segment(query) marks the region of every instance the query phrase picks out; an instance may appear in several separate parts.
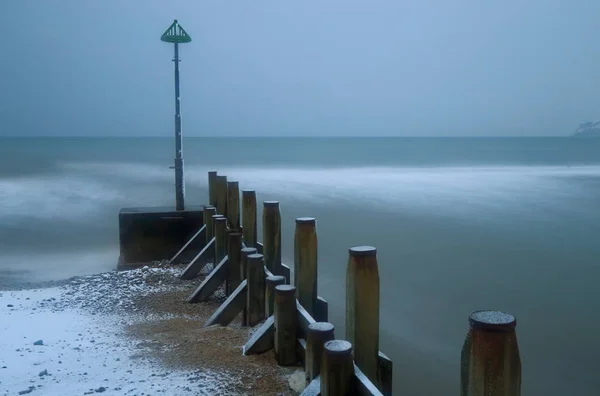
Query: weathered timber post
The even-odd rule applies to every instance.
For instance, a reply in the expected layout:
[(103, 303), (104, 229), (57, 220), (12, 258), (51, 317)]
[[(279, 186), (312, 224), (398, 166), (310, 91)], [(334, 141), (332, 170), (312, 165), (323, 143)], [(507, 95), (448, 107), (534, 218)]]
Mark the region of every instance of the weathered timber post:
[(247, 300), (246, 298), (247, 322), (247, 326), (254, 326), (261, 321), (265, 319), (265, 284), (264, 257), (260, 254), (252, 254), (247, 256)]
[(297, 360), (296, 349), (296, 333), (297, 321), (295, 287), (290, 285), (279, 285), (275, 287), (274, 320), (275, 327), (274, 340), (274, 344), (277, 363), (282, 366), (287, 366), (295, 364)]
[(317, 322), (309, 325), (307, 337), (305, 363), (305, 372), (307, 384), (311, 382), (315, 378), (320, 375), (324, 344), (335, 339), (335, 329), (333, 324), (326, 322)]
[[(257, 252), (256, 248), (247, 247), (241, 249), (241, 257), (240, 272), (240, 276), (242, 281), (246, 279), (247, 275), (247, 264), (248, 256), (252, 254), (256, 254)], [(242, 326), (247, 326), (247, 308), (245, 304), (242, 314)]]
[(227, 212), (226, 213), (227, 203), (227, 176), (216, 175), (216, 201), (217, 199), (216, 205), (217, 213), (225, 216)]
[(268, 317), (274, 314), (274, 298), (275, 290), (276, 286), (285, 284), (286, 280), (284, 276), (276, 275), (271, 276), (266, 276), (266, 290), (265, 301), (266, 305), (265, 308), (266, 316)]
[(214, 227), (213, 216), (216, 215), (216, 208), (213, 206), (205, 206), (203, 212), (204, 222), (206, 226), (205, 230), (206, 243), (209, 243), (214, 236)]
[(368, 246), (357, 246), (349, 249), (349, 257), (346, 282), (346, 338), (354, 347), (354, 357), (356, 364), (373, 384), (378, 384), (379, 324), (379, 303), (380, 295), (377, 256), (377, 248)]
[(242, 190), (242, 220), (243, 238), (247, 247), (256, 247), (257, 239), (257, 210), (256, 193), (252, 190)]
[(208, 178), (209, 200), (209, 204), (216, 207), (217, 203), (216, 182), (217, 184), (217, 171), (209, 171), (208, 174)]
[(241, 272), (240, 274), (241, 262), (242, 234), (238, 232), (230, 232), (228, 235), (227, 254), (228, 258), (228, 262), (226, 284), (226, 295), (229, 296), (238, 287), (241, 282)]
[(264, 201), (263, 206), (263, 253), (265, 261), (265, 266), (275, 275), (282, 275), (281, 260), (281, 221), (279, 203), (278, 201)]
[(213, 216), (215, 239), (215, 265), (221, 262), (222, 259), (226, 256), (227, 236), (227, 220), (224, 216), (220, 215)]
[(322, 396), (334, 396), (347, 395), (351, 394), (351, 389), (354, 372), (354, 365), (352, 353), (352, 344), (347, 341), (339, 340), (328, 341), (324, 344), (320, 378), (321, 378), (321, 386), (320, 391)]
[(296, 223), (294, 243), (294, 283), (298, 300), (311, 316), (315, 317), (315, 309), (317, 302), (317, 243), (316, 222), (315, 218), (308, 217), (296, 218)]
[(471, 314), (469, 318), (470, 327), (463, 346), (461, 357), (461, 396), (521, 396), (521, 364), (515, 328), (516, 320), (514, 316), (503, 312), (495, 311), (476, 311)]
[(229, 225), (232, 230), (240, 230), (240, 214), (239, 191), (239, 182), (235, 181), (227, 181), (227, 217)]

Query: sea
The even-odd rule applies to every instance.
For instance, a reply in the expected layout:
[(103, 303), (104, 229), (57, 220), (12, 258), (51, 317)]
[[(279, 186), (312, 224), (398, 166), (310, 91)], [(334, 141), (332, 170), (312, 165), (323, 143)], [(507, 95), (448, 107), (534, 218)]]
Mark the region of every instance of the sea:
[[(240, 182), (240, 189), (256, 189), (258, 201), (279, 199), (282, 213), (282, 245), (284, 262), (293, 263), (294, 218), (316, 216), (319, 242), (319, 294), (329, 301), (330, 319), (336, 326), (337, 338), (344, 338), (345, 274), (350, 246), (369, 245), (377, 247), (380, 279), (380, 349), (394, 361), (394, 395), (443, 395), (459, 393), (460, 353), (468, 328), (468, 314), (477, 309), (496, 309), (515, 314), (522, 365), (522, 388), (525, 395), (600, 395), (600, 139), (550, 138), (289, 138), (185, 138), (184, 149), (187, 204), (207, 204), (207, 172), (213, 170)], [(118, 257), (118, 212), (121, 207), (174, 205), (174, 141), (168, 138), (5, 138), (0, 139), (0, 288), (17, 287), (30, 283), (62, 280), (75, 276), (115, 270)]]

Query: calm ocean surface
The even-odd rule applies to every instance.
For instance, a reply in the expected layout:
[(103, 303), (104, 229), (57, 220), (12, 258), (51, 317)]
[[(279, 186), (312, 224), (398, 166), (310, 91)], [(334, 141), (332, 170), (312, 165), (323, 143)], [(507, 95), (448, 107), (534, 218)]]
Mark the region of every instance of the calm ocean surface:
[[(255, 189), (259, 200), (281, 200), (284, 260), (292, 263), (294, 217), (317, 216), (319, 240), (319, 291), (330, 303), (330, 312), (339, 337), (343, 337), (345, 265), (349, 246), (366, 244), (378, 247), (381, 284), (381, 349), (395, 361), (395, 393), (410, 395), (459, 394), (459, 355), (467, 328), (467, 314), (476, 309), (501, 309), (515, 314), (523, 364), (523, 390), (526, 395), (600, 395), (600, 164), (600, 139), (546, 138), (359, 139), (267, 138), (237, 139), (193, 138), (184, 140), (187, 203), (207, 203), (207, 171), (216, 170), (240, 182), (240, 187)], [(0, 139), (0, 287), (27, 281), (57, 280), (77, 275), (115, 269), (118, 255), (118, 209), (125, 206), (168, 205), (174, 204), (173, 141), (169, 138), (35, 139)]]

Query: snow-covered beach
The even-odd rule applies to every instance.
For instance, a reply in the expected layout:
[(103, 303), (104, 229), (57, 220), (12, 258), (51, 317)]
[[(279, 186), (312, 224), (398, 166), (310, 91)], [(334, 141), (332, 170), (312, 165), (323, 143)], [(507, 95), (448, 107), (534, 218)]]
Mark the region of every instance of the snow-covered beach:
[(290, 379), (298, 376), (294, 369), (277, 367), (272, 352), (257, 356), (243, 356), (241, 350), (251, 330), (240, 326), (238, 319), (227, 327), (202, 327), (205, 321), (225, 298), (219, 290), (211, 302), (199, 304), (189, 304), (184, 300), (198, 283), (178, 280), (181, 269), (157, 266), (128, 271), (112, 272), (72, 279), (61, 285), (40, 288), (0, 291), (0, 395), (81, 395), (97, 393), (119, 395), (241, 395), (245, 394), (294, 395), (288, 384)]

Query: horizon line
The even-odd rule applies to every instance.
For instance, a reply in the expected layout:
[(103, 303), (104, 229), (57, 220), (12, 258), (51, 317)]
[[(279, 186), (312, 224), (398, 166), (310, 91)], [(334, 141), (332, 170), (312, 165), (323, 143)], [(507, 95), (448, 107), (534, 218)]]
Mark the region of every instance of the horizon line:
[[(447, 138), (451, 139), (456, 138), (480, 138), (485, 139), (489, 138), (493, 139), (504, 138), (564, 138), (573, 137), (573, 135), (496, 135), (486, 136), (464, 135), (451, 135), (441, 136), (437, 135), (418, 136), (404, 135), (400, 136), (380, 135), (371, 136), (333, 135), (249, 135), (242, 136), (236, 135), (226, 135), (222, 136), (214, 135), (186, 135), (182, 139), (190, 138), (233, 139), (256, 138), (315, 138), (322, 139), (333, 138), (335, 139), (340, 138), (344, 139), (353, 138), (357, 139), (388, 138), (411, 139), (429, 139), (434, 138), (436, 139)], [(149, 135), (26, 135), (22, 136), (12, 135), (0, 136), (0, 138), (19, 138), (23, 139), (32, 138), (149, 138), (172, 139), (175, 136)]]

